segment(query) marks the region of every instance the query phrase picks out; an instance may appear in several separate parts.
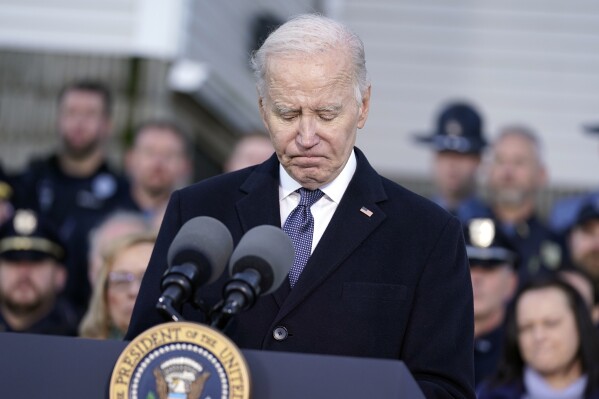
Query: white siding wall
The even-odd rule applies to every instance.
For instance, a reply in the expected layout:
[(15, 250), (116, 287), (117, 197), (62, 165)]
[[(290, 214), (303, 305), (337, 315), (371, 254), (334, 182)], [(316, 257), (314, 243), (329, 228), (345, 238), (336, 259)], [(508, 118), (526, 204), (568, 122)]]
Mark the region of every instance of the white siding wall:
[(583, 133), (582, 124), (599, 123), (599, 1), (511, 0), (502, 1), (480, 0), (345, 0), (337, 9), (337, 17), (347, 23), (362, 37), (366, 47), (367, 61), (373, 84), (373, 97), (371, 113), (366, 127), (359, 135), (358, 145), (364, 148), (380, 171), (391, 176), (424, 175), (429, 172), (430, 152), (412, 143), (413, 132), (427, 132), (433, 128), (434, 116), (443, 102), (452, 99), (467, 99), (478, 105), (485, 117), (489, 137), (493, 137), (501, 126), (515, 122), (527, 124), (537, 131), (543, 140), (552, 183), (563, 185), (597, 185), (599, 181), (599, 138)]
[(33, 50), (88, 53), (102, 53), (136, 55), (165, 58), (172, 58), (178, 54), (183, 25), (180, 23), (183, 15), (185, 0), (0, 0), (0, 47), (24, 50)]

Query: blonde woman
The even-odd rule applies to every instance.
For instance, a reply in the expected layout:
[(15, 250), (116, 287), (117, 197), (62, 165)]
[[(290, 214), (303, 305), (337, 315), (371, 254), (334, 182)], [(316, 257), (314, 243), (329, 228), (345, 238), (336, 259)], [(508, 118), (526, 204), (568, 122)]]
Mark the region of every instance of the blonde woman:
[(131, 315), (139, 289), (140, 283), (149, 261), (157, 235), (153, 232), (141, 232), (122, 236), (112, 243), (103, 254), (103, 261), (94, 286), (89, 308), (82, 321), (79, 328), (79, 335), (86, 338), (109, 339), (122, 339), (128, 328)]

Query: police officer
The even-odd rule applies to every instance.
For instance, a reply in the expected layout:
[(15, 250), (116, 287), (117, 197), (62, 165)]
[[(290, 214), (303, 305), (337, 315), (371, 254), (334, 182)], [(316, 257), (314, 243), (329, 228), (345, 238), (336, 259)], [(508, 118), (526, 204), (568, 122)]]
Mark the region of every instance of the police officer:
[(127, 198), (128, 187), (124, 179), (110, 168), (106, 161), (106, 144), (111, 134), (111, 93), (101, 82), (81, 81), (67, 86), (59, 93), (58, 104), (57, 128), (60, 140), (60, 146), (57, 152), (44, 159), (33, 161), (22, 176), (21, 183), (23, 192), (21, 207), (34, 209), (57, 226), (62, 239), (67, 243), (70, 255), (68, 261), (69, 279), (66, 290), (69, 298), (82, 314), (87, 305), (90, 292), (87, 276), (87, 237), (90, 230), (101, 220)]
[(491, 148), (487, 179), (490, 209), (493, 216), (516, 249), (520, 258), (519, 273), (520, 285), (535, 276), (552, 273), (562, 264), (562, 248), (556, 238), (537, 215), (537, 195), (547, 182), (547, 172), (542, 159), (540, 142), (536, 134), (529, 127), (513, 125), (501, 129)]
[(59, 295), (65, 285), (67, 274), (64, 264), (65, 248), (56, 231), (50, 223), (40, 218), (34, 211), (19, 209), (0, 229), (0, 331), (76, 336), (77, 320), (75, 311)]
[(467, 220), (484, 212), (486, 208), (476, 195), (476, 174), (481, 162), (481, 155), (487, 143), (483, 133), (483, 120), (479, 113), (472, 105), (462, 102), (453, 102), (444, 107), (437, 118), (435, 131), (431, 134), (425, 135), (416, 135), (416, 141), (430, 146), (435, 152), (433, 174), (436, 193), (432, 199), (438, 204), (462, 220)]
[(475, 336), (474, 349), (475, 385), (495, 372), (500, 356), (504, 330), (503, 325), (506, 308), (516, 289), (518, 276), (516, 272), (517, 254), (511, 243), (497, 227), (495, 222), (489, 218), (475, 218), (463, 223), (467, 254), (469, 259), (474, 298), (474, 310)]

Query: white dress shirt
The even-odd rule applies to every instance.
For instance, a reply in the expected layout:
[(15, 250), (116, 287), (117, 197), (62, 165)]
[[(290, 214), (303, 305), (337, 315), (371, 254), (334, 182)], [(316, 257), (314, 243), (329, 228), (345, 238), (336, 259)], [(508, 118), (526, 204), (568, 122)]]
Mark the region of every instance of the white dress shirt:
[[(345, 166), (339, 175), (331, 182), (319, 188), (325, 194), (322, 198), (312, 205), (311, 210), (314, 220), (314, 232), (312, 242), (312, 253), (325, 231), (355, 172), (357, 163), (353, 149)], [(300, 194), (296, 192), (302, 186), (290, 176), (281, 164), (280, 166), (280, 178), (279, 193), (281, 224), (283, 226), (290, 213), (296, 208), (300, 200)]]

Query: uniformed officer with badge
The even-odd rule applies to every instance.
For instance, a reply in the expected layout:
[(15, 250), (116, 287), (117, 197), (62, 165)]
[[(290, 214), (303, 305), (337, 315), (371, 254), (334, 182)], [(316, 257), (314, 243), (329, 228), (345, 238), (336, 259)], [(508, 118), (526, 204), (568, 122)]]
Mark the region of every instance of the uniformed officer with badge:
[(547, 181), (547, 171), (542, 160), (540, 139), (529, 127), (513, 125), (501, 129), (490, 150), (489, 164), (487, 170), (488, 200), (490, 211), (500, 228), (511, 241), (520, 258), (519, 272), (520, 286), (533, 277), (554, 272), (562, 263), (562, 247), (557, 239), (539, 217), (537, 211), (537, 196)]
[(507, 305), (514, 294), (517, 286), (518, 276), (516, 272), (517, 262), (517, 254), (510, 242), (496, 225), (495, 221), (489, 218), (475, 218), (463, 223), (467, 254), (469, 259), (474, 299), (474, 316), (475, 330), (474, 353), (475, 381), (476, 385), (496, 371), (501, 352), (501, 344), (504, 332), (504, 319)]
[(484, 212), (486, 208), (476, 194), (476, 180), (477, 172), (481, 162), (481, 156), (487, 143), (483, 130), (483, 119), (477, 110), (470, 104), (463, 102), (453, 102), (448, 104), (443, 108), (438, 117), (435, 130), (432, 134), (415, 136), (416, 141), (430, 146), (435, 152), (433, 168), (433, 176), (436, 192), (432, 200), (462, 220), (467, 220)]
[(87, 279), (88, 232), (111, 212), (125, 203), (128, 197), (128, 186), (124, 178), (110, 168), (107, 162), (106, 149), (112, 131), (111, 112), (112, 106), (111, 93), (103, 83), (91, 81), (79, 81), (65, 87), (58, 96), (57, 128), (60, 144), (56, 152), (48, 157), (32, 161), (21, 177), (22, 194), (18, 206), (35, 210), (52, 222), (58, 228), (60, 236), (67, 245), (69, 250), (68, 270), (69, 276), (66, 293), (70, 301), (83, 313), (87, 305), (91, 291)]
[(15, 215), (0, 227), (0, 331), (76, 336), (78, 319), (75, 312), (66, 301), (59, 297), (66, 281), (67, 273), (64, 263), (66, 254), (64, 244), (51, 224), (37, 215), (34, 211), (26, 209), (17, 209)]

